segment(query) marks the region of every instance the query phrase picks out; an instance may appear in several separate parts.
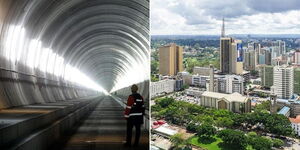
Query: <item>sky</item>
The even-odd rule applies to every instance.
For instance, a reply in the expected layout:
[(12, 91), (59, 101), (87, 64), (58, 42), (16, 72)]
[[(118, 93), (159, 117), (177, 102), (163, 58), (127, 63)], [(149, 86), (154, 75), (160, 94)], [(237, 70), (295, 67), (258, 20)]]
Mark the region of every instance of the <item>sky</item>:
[(228, 34), (300, 34), (300, 0), (150, 0), (150, 18), (151, 30), (150, 28), (151, 35), (221, 35), (222, 18), (225, 17), (225, 33)]

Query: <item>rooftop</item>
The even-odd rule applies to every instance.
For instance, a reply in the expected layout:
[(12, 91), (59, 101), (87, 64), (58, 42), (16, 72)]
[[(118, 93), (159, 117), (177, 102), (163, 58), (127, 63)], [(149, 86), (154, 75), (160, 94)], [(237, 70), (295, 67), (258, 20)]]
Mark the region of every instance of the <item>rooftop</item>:
[(298, 123), (296, 124), (300, 123), (300, 115), (297, 115), (296, 118), (289, 118), (290, 122), (293, 123)]
[(285, 115), (290, 111), (290, 108), (286, 106), (285, 106), (276, 114), (280, 114)]
[(214, 92), (205, 91), (202, 95), (203, 96), (215, 98), (220, 99), (224, 98), (225, 99), (231, 102), (244, 102), (248, 99), (247, 97), (240, 94), (236, 92), (231, 94), (227, 94)]

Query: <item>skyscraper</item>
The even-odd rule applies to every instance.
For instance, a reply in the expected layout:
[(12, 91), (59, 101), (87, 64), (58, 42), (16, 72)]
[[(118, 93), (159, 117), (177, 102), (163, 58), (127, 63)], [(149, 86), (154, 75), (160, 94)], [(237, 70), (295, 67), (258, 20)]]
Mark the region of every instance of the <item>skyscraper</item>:
[(300, 51), (296, 51), (294, 54), (293, 59), (293, 63), (296, 65), (300, 65)]
[(252, 49), (247, 49), (245, 52), (245, 58), (244, 63), (245, 69), (249, 71), (254, 70), (255, 70), (257, 65), (256, 60), (256, 56), (257, 56), (255, 51)]
[(261, 67), (260, 65), (260, 70), (261, 86), (262, 86), (270, 88), (273, 84), (273, 66), (263, 65)]
[(230, 58), (231, 46), (233, 42), (233, 38), (229, 37), (221, 37), (220, 42), (220, 68), (222, 73), (226, 73), (229, 74), (230, 72), (230, 59), (232, 58)]
[(182, 72), (183, 70), (183, 48), (180, 46), (175, 45), (177, 44), (172, 43), (171, 45), (165, 46), (159, 48), (159, 73), (162, 75), (175, 75), (179, 72)]
[(227, 74), (242, 74), (243, 70), (243, 58), (242, 41), (240, 40), (234, 40), (233, 38), (229, 37), (225, 37), (225, 27), (224, 20), (223, 18), (222, 31), (222, 32), (220, 40), (220, 68), (222, 73)]
[(293, 67), (285, 66), (275, 66), (273, 70), (273, 87), (272, 87), (276, 95), (280, 98), (288, 99), (291, 98), (292, 95), (294, 91), (294, 72)]
[(296, 68), (294, 68), (294, 93), (299, 94), (300, 96), (300, 68), (298, 67)]
[(242, 41), (240, 40), (234, 40), (234, 41), (231, 46), (230, 53), (229, 52), (231, 63), (230, 61), (229, 67), (230, 65), (229, 73), (236, 74), (242, 74), (243, 72), (243, 59), (244, 55), (243, 57)]
[(272, 59), (276, 59), (275, 58), (286, 54), (286, 46), (284, 41), (278, 40), (272, 43)]

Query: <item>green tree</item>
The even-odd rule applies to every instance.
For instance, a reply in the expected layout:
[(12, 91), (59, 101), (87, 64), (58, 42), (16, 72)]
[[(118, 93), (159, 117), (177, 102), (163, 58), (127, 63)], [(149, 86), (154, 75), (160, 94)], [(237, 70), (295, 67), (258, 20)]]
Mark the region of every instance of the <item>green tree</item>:
[(173, 145), (172, 149), (175, 150), (191, 150), (190, 146), (187, 141), (187, 139), (186, 141), (183, 137), (183, 134), (178, 133), (180, 134), (176, 134), (170, 137), (170, 141), (172, 142), (172, 147)]
[(164, 98), (160, 98), (155, 100), (155, 102), (163, 108), (165, 108), (174, 103), (176, 101), (172, 98), (169, 98), (165, 97)]
[(202, 138), (208, 139), (212, 137), (212, 136), (216, 134), (216, 128), (212, 126), (213, 125), (206, 123), (204, 123), (200, 125), (197, 129), (197, 135)]
[(276, 139), (276, 138), (272, 140), (273, 144), (274, 147), (279, 148), (284, 145), (284, 142), (280, 139)]
[(218, 119), (217, 117), (216, 124), (217, 126), (222, 127), (232, 127), (234, 122), (233, 121), (231, 118), (225, 117), (219, 117)]
[(293, 130), (290, 124), (290, 121), (284, 115), (276, 114), (270, 114), (266, 119), (266, 124), (265, 122), (266, 129), (270, 132), (275, 134), (280, 135), (288, 136), (293, 134)]
[(261, 111), (266, 110), (270, 111), (270, 103), (271, 105), (270, 101), (265, 101), (260, 104), (256, 105), (254, 111)]
[(160, 63), (156, 60), (151, 60), (151, 74), (157, 74), (159, 70), (158, 68), (159, 64)]
[(217, 135), (219, 137), (222, 139), (224, 144), (227, 145), (231, 145), (236, 148), (241, 149), (245, 149), (247, 145), (247, 138), (243, 132), (230, 129), (225, 129), (220, 131), (219, 131)]
[(253, 148), (259, 150), (270, 150), (272, 146), (273, 142), (272, 144), (272, 140), (265, 137), (261, 137), (257, 136), (258, 137), (253, 138), (252, 141), (249, 142), (250, 146), (251, 144)]
[(214, 121), (213, 117), (212, 117), (208, 115), (203, 115), (202, 118), (202, 122), (210, 124), (213, 124), (214, 122)]
[(186, 128), (188, 131), (193, 132), (197, 132), (197, 125), (196, 124), (191, 122), (191, 123), (188, 124)]
[(188, 89), (190, 86), (188, 84), (184, 84), (183, 87), (183, 89)]

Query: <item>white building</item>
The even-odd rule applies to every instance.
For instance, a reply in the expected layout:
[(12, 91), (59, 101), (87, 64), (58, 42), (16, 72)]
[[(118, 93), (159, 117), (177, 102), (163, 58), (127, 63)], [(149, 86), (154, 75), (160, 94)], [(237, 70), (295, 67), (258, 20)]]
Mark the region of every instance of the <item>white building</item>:
[(201, 95), (206, 91), (201, 90), (197, 88), (193, 88), (189, 87), (191, 88), (185, 90), (185, 93), (188, 95), (196, 97), (201, 97)]
[(299, 115), (297, 116), (295, 117), (297, 118), (289, 118), (289, 119), (291, 123), (291, 125), (294, 130), (296, 135), (300, 136), (300, 115)]
[(218, 84), (217, 83), (218, 87), (217, 91), (221, 93), (233, 93), (237, 92), (238, 93), (243, 94), (244, 90), (244, 86), (243, 84), (244, 80), (242, 76), (236, 75), (223, 75), (221, 76), (216, 76)]
[(167, 79), (165, 80), (161, 80), (157, 82), (151, 82), (150, 89), (150, 93), (151, 95), (149, 96), (153, 97), (157, 96), (161, 94), (164, 94), (174, 92), (175, 88), (176, 80), (173, 80)]
[(196, 67), (196, 65), (193, 69), (193, 74), (196, 74), (205, 76), (209, 76), (210, 74), (210, 68), (208, 67)]
[(206, 86), (207, 78), (208, 80), (209, 76), (196, 75), (192, 75), (192, 85), (194, 86), (205, 87)]
[(276, 94), (278, 98), (289, 99), (293, 95), (294, 83), (294, 74), (293, 67), (283, 66), (275, 66), (273, 70), (273, 85), (272, 89), (273, 89), (275, 94)]
[(293, 61), (295, 65), (300, 65), (300, 51), (297, 51), (295, 52), (293, 58), (294, 56)]

